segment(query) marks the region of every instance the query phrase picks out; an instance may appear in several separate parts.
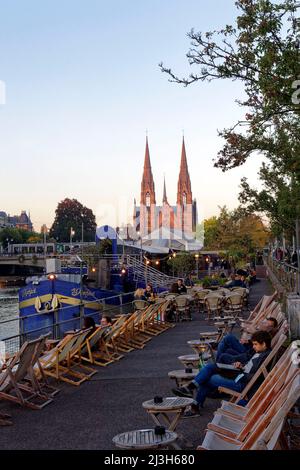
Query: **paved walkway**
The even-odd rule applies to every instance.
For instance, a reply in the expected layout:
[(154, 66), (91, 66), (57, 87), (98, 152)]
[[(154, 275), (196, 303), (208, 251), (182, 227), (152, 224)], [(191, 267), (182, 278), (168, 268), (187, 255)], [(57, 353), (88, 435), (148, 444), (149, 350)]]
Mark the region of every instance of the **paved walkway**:
[[(54, 402), (41, 411), (35, 411), (5, 404), (5, 409), (12, 414), (14, 426), (0, 427), (0, 449), (86, 449), (109, 450), (114, 449), (112, 438), (117, 434), (124, 431), (153, 427), (153, 421), (142, 408), (142, 402), (151, 399), (156, 395), (172, 396), (171, 389), (174, 384), (168, 377), (168, 371), (183, 368), (177, 359), (179, 355), (188, 354), (192, 352), (186, 341), (192, 339), (198, 339), (200, 331), (208, 330), (207, 324), (203, 320), (203, 315), (195, 313), (193, 322), (184, 322), (151, 340), (144, 349), (131, 352), (118, 362), (110, 365), (106, 368), (99, 368), (99, 372), (89, 381), (77, 388), (66, 384), (61, 385), (61, 390)], [(202, 442), (206, 425), (212, 419), (213, 411), (217, 408), (218, 400), (208, 399), (200, 417), (181, 420), (178, 429), (194, 448)], [(250, 299), (250, 307), (255, 306), (263, 294), (270, 294), (273, 290), (267, 281), (261, 280), (252, 287)]]

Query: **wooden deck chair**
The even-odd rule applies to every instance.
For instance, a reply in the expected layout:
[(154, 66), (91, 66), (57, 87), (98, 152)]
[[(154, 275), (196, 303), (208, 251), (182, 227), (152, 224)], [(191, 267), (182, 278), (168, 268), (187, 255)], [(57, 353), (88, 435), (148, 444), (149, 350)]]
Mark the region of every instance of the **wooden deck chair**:
[(151, 337), (156, 336), (162, 332), (163, 331), (159, 328), (157, 326), (156, 318), (158, 314), (161, 304), (156, 303), (151, 305), (143, 312), (140, 323), (140, 331), (147, 335)]
[(134, 350), (134, 349), (135, 348), (128, 344), (126, 344), (127, 332), (127, 326), (130, 320), (130, 318), (132, 314), (121, 317), (120, 316), (120, 321), (119, 321), (117, 326), (110, 334), (111, 340), (114, 344), (114, 348), (115, 347), (117, 351), (126, 352), (130, 352)]
[(292, 356), (295, 350), (293, 343), (286, 350), (269, 373), (259, 388), (252, 397), (249, 401), (246, 406), (241, 406), (235, 403), (223, 400), (220, 408), (216, 411), (220, 414), (231, 417), (239, 419), (246, 419), (250, 409), (253, 407), (254, 410), (259, 404), (269, 390), (277, 379), (282, 373), (284, 374), (289, 367), (292, 362)]
[[(75, 333), (66, 335), (57, 346), (39, 358), (40, 365), (46, 375), (73, 385), (78, 386), (97, 372), (96, 370), (76, 363), (76, 356), (80, 355), (80, 349), (83, 344), (90, 329), (84, 330)], [(89, 373), (82, 372), (83, 368)], [(36, 368), (37, 375), (40, 371)], [(75, 368), (80, 369), (82, 370), (75, 370)]]
[(254, 450), (258, 448), (265, 448), (271, 451), (276, 445), (276, 440), (274, 434), (278, 440), (279, 435), (278, 430), (280, 430), (290, 410), (296, 403), (300, 396), (300, 371), (298, 367), (291, 379), (288, 381), (272, 403), (267, 411), (259, 419), (254, 425), (251, 431), (243, 441), (239, 440), (239, 435), (234, 439), (215, 432), (208, 430), (202, 444), (197, 450)]
[(281, 364), (269, 380), (266, 379), (259, 390), (259, 400), (252, 401), (243, 416), (229, 416), (218, 411), (215, 412), (213, 420), (208, 424), (207, 429), (208, 429), (235, 439), (236, 438), (243, 441), (251, 431), (257, 421), (267, 410), (278, 396), (289, 381), (293, 380), (298, 371), (298, 367), (293, 364), (291, 357), (290, 350), (293, 351), (293, 349), (289, 347), (289, 361), (280, 362)]
[(283, 345), (287, 339), (287, 335), (281, 334), (276, 343), (272, 341), (272, 349), (270, 353), (266, 358), (252, 378), (245, 387), (242, 392), (237, 392), (224, 387), (219, 387), (219, 392), (225, 393), (231, 396), (230, 401), (236, 403), (243, 399), (247, 398), (247, 394), (261, 375), (266, 378), (268, 374), (268, 368), (272, 365), (273, 359), (277, 356), (280, 349)]
[(158, 299), (155, 304), (155, 305), (159, 305), (159, 307), (157, 311), (157, 313), (154, 318), (155, 324), (155, 328), (159, 330), (164, 331), (170, 328), (174, 328), (176, 324), (173, 324), (165, 320), (167, 312), (170, 307), (171, 303), (171, 301), (167, 299)]
[[(40, 364), (39, 359), (43, 354), (46, 346), (46, 342), (50, 335), (50, 333), (43, 335), (39, 338), (40, 340), (36, 347), (31, 366), (29, 370), (28, 376), (24, 380), (25, 383), (30, 383), (32, 387), (37, 393), (53, 398), (61, 390), (51, 385), (50, 385), (49, 381), (42, 368)], [(34, 371), (35, 364), (39, 369), (39, 381)]]
[[(24, 383), (25, 378), (31, 375), (32, 368), (33, 368), (37, 359), (35, 352), (44, 339), (43, 337), (32, 341), (25, 342), (19, 351), (6, 364), (6, 368), (0, 375), (0, 399), (11, 401), (21, 405), (35, 409), (40, 409), (53, 401), (53, 399), (36, 389), (34, 382), (34, 387)], [(36, 403), (37, 401), (41, 403)]]
[(121, 352), (118, 348), (116, 343), (114, 339), (115, 334), (117, 333), (119, 329), (126, 319), (126, 315), (122, 315), (113, 323), (112, 327), (106, 329), (105, 334), (101, 337), (100, 344), (100, 351), (105, 352), (107, 349), (110, 353), (110, 357), (112, 357), (114, 361), (120, 360), (120, 359), (124, 357), (125, 356), (119, 352)]
[[(146, 329), (145, 330), (148, 334), (156, 336), (162, 333), (166, 329), (164, 324), (162, 324), (161, 317), (162, 313), (162, 309), (164, 304), (160, 303), (156, 303), (153, 305), (153, 309), (148, 312), (145, 316), (144, 323)], [(178, 298), (177, 296), (175, 300)], [(168, 302), (170, 301), (165, 301)]]
[(272, 304), (277, 305), (277, 301), (276, 303), (275, 298), (277, 296), (277, 292), (275, 291), (273, 295), (269, 296), (263, 296), (259, 303), (256, 306), (247, 319), (241, 318), (239, 318), (241, 325), (242, 329), (243, 328), (250, 324), (254, 324), (258, 322), (260, 318), (264, 318), (266, 312)]
[(131, 326), (131, 334), (137, 344), (144, 345), (149, 341), (150, 341), (153, 335), (149, 334), (143, 329), (144, 325), (144, 320), (145, 312), (147, 312), (150, 307), (149, 305), (147, 308), (142, 311), (140, 311), (138, 315), (136, 315)]
[(277, 291), (276, 291), (271, 295), (270, 296), (264, 295), (253, 310), (251, 311), (247, 320), (250, 321), (251, 321), (258, 315), (268, 307), (275, 299), (277, 295)]
[(127, 320), (124, 326), (123, 331), (123, 336), (126, 346), (130, 346), (134, 349), (142, 349), (145, 347), (145, 343), (151, 338), (148, 335), (147, 339), (143, 338), (137, 333), (136, 329), (143, 314), (143, 310), (141, 310), (133, 313)]
[(0, 426), (4, 426), (13, 425), (13, 422), (11, 420), (11, 415), (4, 413), (1, 412), (0, 415)]
[(81, 360), (97, 365), (102, 366), (106, 366), (114, 361), (113, 354), (109, 350), (103, 338), (105, 334), (105, 328), (98, 327), (93, 333), (93, 334), (87, 337), (80, 351)]
[(253, 333), (255, 330), (259, 329), (259, 324), (267, 318), (274, 315), (275, 318), (276, 316), (281, 309), (280, 305), (276, 302), (274, 301), (270, 304), (269, 304), (267, 308), (263, 310), (251, 321), (250, 322), (246, 321), (240, 321), (240, 326), (242, 331), (247, 332)]

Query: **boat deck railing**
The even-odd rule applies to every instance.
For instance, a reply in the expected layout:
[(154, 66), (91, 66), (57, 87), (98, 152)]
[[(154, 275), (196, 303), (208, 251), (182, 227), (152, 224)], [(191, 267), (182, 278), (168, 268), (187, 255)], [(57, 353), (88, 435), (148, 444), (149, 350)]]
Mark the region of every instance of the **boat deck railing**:
[[(96, 324), (100, 323), (100, 315), (107, 315), (113, 318), (117, 315), (131, 313), (133, 310), (132, 301), (134, 298), (134, 292), (129, 293), (122, 293), (109, 297), (88, 301), (80, 302), (76, 305), (65, 306), (20, 317), (16, 316), (12, 318), (0, 321), (0, 341), (5, 347), (0, 348), (0, 352), (4, 349), (7, 354), (11, 355), (18, 351), (25, 341), (34, 339), (43, 334), (50, 333), (50, 339), (61, 339), (68, 330), (76, 330), (82, 328), (85, 316), (90, 316), (94, 318)], [(95, 310), (91, 313), (89, 307), (90, 302), (99, 304), (99, 309)], [(69, 314), (71, 308), (72, 310), (72, 317), (65, 320), (62, 319)], [(35, 327), (27, 328), (27, 324), (30, 320), (31, 324), (36, 324)]]

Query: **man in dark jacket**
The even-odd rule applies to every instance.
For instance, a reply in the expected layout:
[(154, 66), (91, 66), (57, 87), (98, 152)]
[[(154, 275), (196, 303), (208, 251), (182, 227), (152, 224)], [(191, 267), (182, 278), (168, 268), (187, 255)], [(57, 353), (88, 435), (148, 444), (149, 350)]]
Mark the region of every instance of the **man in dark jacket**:
[(173, 284), (172, 289), (172, 293), (180, 294), (184, 294), (187, 293), (187, 289), (185, 285), (184, 284), (182, 279), (178, 279), (177, 283)]
[[(239, 362), (246, 363), (255, 353), (254, 349), (253, 349), (251, 340), (247, 339), (243, 337), (239, 340), (232, 334), (228, 334), (222, 339), (218, 345), (217, 349), (217, 353), (216, 362), (227, 364), (231, 364), (235, 362)], [(278, 330), (278, 323), (275, 317), (269, 317), (261, 323), (259, 329), (257, 330), (269, 332), (272, 338), (274, 337)], [(253, 334), (256, 331), (252, 331)]]
[[(251, 339), (253, 348), (255, 353), (247, 363), (235, 362), (233, 365), (235, 369), (233, 372), (237, 375), (234, 379), (225, 377), (226, 371), (219, 369), (216, 364), (208, 364), (202, 368), (193, 381), (186, 387), (180, 387), (172, 390), (174, 394), (178, 396), (193, 397), (193, 391), (197, 390), (196, 400), (191, 410), (187, 416), (197, 416), (199, 413), (199, 407), (203, 407), (206, 398), (209, 394), (218, 390), (218, 387), (225, 387), (238, 392), (241, 392), (257, 371), (271, 351), (271, 335), (265, 331), (258, 331), (253, 334)], [(251, 397), (255, 393), (261, 382), (256, 386), (251, 388)]]

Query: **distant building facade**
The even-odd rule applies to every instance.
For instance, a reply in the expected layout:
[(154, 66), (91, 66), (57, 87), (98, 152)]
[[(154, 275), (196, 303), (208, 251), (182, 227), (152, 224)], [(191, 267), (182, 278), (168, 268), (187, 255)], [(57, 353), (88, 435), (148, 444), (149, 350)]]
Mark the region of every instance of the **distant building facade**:
[(30, 213), (28, 216), (26, 212), (27, 211), (22, 211), (20, 215), (11, 216), (5, 212), (4, 211), (0, 211), (0, 228), (12, 227), (22, 229), (29, 231), (33, 231), (33, 225), (30, 218)]
[(141, 188), (140, 206), (136, 206), (136, 200), (134, 203), (133, 226), (142, 238), (152, 238), (155, 233), (155, 238), (164, 238), (163, 233), (169, 232), (170, 237), (178, 238), (190, 240), (195, 238), (195, 234), (197, 222), (197, 204), (195, 199), (193, 199), (190, 178), (188, 168), (184, 138), (183, 137), (180, 168), (177, 190), (177, 203), (173, 206), (169, 204), (167, 196), (166, 183), (164, 179), (163, 198), (162, 205), (158, 206), (156, 200), (155, 186), (151, 167), (149, 147), (147, 137), (146, 144), (144, 167)]

